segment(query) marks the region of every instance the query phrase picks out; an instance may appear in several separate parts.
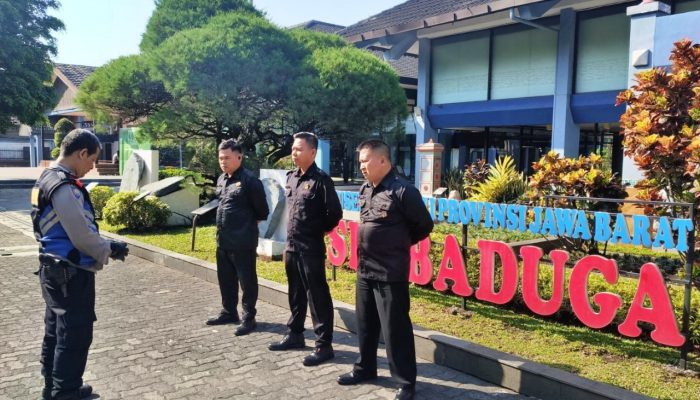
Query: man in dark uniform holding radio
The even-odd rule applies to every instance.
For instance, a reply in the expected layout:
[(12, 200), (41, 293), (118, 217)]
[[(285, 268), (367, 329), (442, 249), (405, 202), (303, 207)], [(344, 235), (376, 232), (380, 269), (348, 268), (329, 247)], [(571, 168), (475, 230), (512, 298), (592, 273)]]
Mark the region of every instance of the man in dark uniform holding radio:
[(409, 314), (410, 305), (409, 284), (410, 247), (429, 235), (433, 228), (433, 222), (417, 189), (410, 183), (395, 173), (391, 164), (388, 145), (379, 139), (368, 139), (358, 146), (360, 168), (366, 180), (359, 191), (360, 215), (361, 219), (358, 250), (359, 262), (356, 289), (356, 304), (357, 330), (360, 354), (351, 372), (337, 377), (340, 385), (352, 385), (377, 377), (377, 349), (381, 330), (384, 337), (391, 375), (400, 385), (395, 400), (413, 399), (415, 393), (416, 373), (415, 347), (411, 320)]
[(328, 284), (326, 280), (325, 261), (326, 250), (323, 235), (335, 228), (342, 217), (342, 209), (332, 179), (314, 163), (319, 139), (314, 134), (307, 132), (301, 132), (294, 135), (294, 142), (292, 146), (292, 158), (298, 169), (289, 172), (287, 176), (286, 195), (288, 210), (288, 226), (285, 256), (285, 267), (288, 279), (288, 293), (291, 315), (287, 324), (288, 332), (281, 341), (270, 345), (269, 349), (275, 351), (286, 350), (305, 347), (303, 332), (307, 306), (310, 306), (316, 341), (314, 352), (304, 358), (303, 362), (304, 366), (315, 366), (333, 358), (332, 340), (334, 312)]
[(62, 140), (59, 159), (42, 172), (31, 193), (33, 231), (39, 244), (40, 268), (38, 272), (45, 302), (45, 332), (42, 345), (41, 362), (45, 385), (41, 395), (43, 400), (72, 400), (86, 398), (92, 394), (92, 386), (83, 383), (82, 377), (86, 366), (89, 348), (93, 337), (93, 326), (95, 319), (95, 273), (108, 263), (109, 258), (123, 261), (129, 252), (125, 243), (107, 240), (100, 236), (89, 194), (79, 179), (92, 169), (100, 153), (100, 142), (94, 134), (87, 130), (77, 129), (72, 131)]

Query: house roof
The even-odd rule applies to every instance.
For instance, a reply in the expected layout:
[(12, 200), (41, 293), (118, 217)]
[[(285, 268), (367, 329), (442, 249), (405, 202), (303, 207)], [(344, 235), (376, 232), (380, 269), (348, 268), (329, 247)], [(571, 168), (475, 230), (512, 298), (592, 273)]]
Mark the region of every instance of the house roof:
[(290, 27), (290, 29), (300, 28), (308, 30), (323, 32), (328, 33), (335, 33), (345, 28), (345, 26), (333, 24), (321, 21), (314, 20), (310, 20)]
[[(401, 78), (417, 79), (418, 73), (418, 57), (410, 54), (405, 54), (396, 60), (386, 60)], [(371, 47), (366, 50), (383, 60), (384, 58), (385, 49), (375, 47)]]
[(544, 0), (410, 0), (352, 25), (338, 32), (351, 42), (355, 42), (423, 28), (478, 16), (527, 4), (540, 2)]
[(55, 66), (76, 88), (80, 86), (85, 79), (93, 72), (98, 68), (96, 67), (89, 66), (70, 64), (64, 64), (56, 63)]

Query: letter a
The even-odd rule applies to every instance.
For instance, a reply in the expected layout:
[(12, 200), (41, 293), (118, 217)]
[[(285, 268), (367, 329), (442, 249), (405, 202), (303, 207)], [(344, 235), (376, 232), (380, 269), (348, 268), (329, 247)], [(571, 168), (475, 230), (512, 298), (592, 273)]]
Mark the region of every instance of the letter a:
[[(654, 324), (654, 329), (651, 333), (651, 338), (658, 343), (670, 346), (678, 347), (684, 344), (685, 338), (679, 331), (672, 305), (661, 273), (655, 263), (646, 263), (641, 267), (639, 278), (639, 285), (636, 293), (624, 322), (618, 326), (618, 331), (623, 335), (630, 337), (637, 337), (642, 333), (638, 325), (639, 320)], [(644, 301), (647, 295), (650, 301), (651, 307), (643, 307)]]
[(452, 292), (457, 295), (465, 297), (472, 296), (473, 290), (469, 284), (464, 263), (458, 242), (454, 235), (447, 235), (445, 239), (443, 258), (441, 262), (439, 272), (433, 284), (434, 288), (439, 291), (443, 291), (447, 290), (446, 279), (450, 279), (453, 283)]

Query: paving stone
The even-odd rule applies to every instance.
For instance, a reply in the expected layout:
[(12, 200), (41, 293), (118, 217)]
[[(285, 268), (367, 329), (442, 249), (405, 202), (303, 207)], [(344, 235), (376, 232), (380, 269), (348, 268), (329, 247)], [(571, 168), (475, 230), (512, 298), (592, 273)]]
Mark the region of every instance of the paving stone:
[[(357, 355), (357, 337), (345, 331), (336, 332), (334, 346), (337, 357), (331, 362), (312, 368), (301, 366), (302, 358), (312, 350), (281, 352), (267, 351), (267, 344), (279, 340), (285, 331), (289, 310), (260, 301), (258, 305), (258, 330), (244, 337), (234, 337), (235, 325), (209, 327), (203, 321), (220, 310), (220, 295), (216, 285), (133, 256), (125, 262), (112, 263), (96, 274), (97, 292), (95, 333), (85, 377), (102, 399), (350, 399), (392, 399), (396, 386), (390, 381), (384, 349), (379, 350), (379, 380), (354, 387), (339, 386), (334, 380), (337, 376), (350, 370)], [(0, 257), (0, 271), (4, 272), (0, 284), (0, 385), (0, 400), (38, 398), (43, 382), (38, 361), (43, 331), (43, 303), (37, 278), (33, 273), (36, 269), (36, 258), (27, 256)], [(525, 397), (467, 375), (418, 359), (418, 376), (417, 397), (421, 399), (521, 399)], [(36, 244), (26, 232), (29, 228), (27, 212), (0, 212), (0, 244), (22, 246)], [(306, 330), (307, 343), (313, 343), (313, 332)]]

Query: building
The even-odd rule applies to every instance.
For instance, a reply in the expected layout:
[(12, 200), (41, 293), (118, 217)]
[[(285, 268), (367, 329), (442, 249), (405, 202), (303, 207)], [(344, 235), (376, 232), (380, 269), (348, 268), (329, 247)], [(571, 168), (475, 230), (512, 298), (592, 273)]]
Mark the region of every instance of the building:
[(417, 54), (418, 64), (416, 104), (413, 111), (416, 121), (416, 144), (435, 140), (445, 145), (444, 168), (460, 167), (479, 158), (493, 162), (497, 156), (511, 155), (522, 170), (529, 171), (531, 163), (551, 149), (569, 157), (596, 151), (605, 155), (610, 167), (626, 181), (635, 181), (642, 177), (632, 162), (624, 157), (618, 121), (625, 106), (615, 107), (615, 95), (631, 85), (635, 73), (653, 67), (666, 66), (673, 43), (683, 37), (700, 42), (700, 0), (682, 0), (666, 3), (658, 1), (570, 0), (410, 0), (344, 29), (338, 33), (359, 47), (381, 47), (391, 59), (410, 53)]
[[(415, 158), (415, 122), (412, 112), (416, 103), (417, 93), (418, 54), (404, 53), (393, 59), (386, 55), (387, 48), (380, 46), (367, 46), (366, 50), (375, 56), (388, 62), (399, 77), (399, 82), (405, 93), (407, 100), (407, 106), (411, 114), (404, 123), (403, 135), (393, 136), (387, 139), (395, 163), (403, 173), (411, 177)], [(334, 176), (342, 176), (346, 181), (351, 178), (361, 178), (355, 148), (358, 143), (354, 141), (344, 141), (336, 140), (330, 142), (330, 174)], [(290, 30), (298, 28), (328, 33), (341, 34), (346, 27), (316, 20), (311, 20), (289, 27)]]
[[(0, 153), (0, 166), (37, 166), (43, 161), (45, 166), (51, 158), (50, 153), (54, 146), (54, 131), (52, 127), (62, 118), (67, 118), (78, 128), (88, 129), (94, 131), (95, 125), (91, 118), (75, 104), (75, 98), (82, 83), (97, 67), (56, 63), (54, 67), (51, 79), (56, 96), (57, 102), (53, 108), (47, 111), (48, 126), (30, 126), (18, 124), (15, 129), (9, 130), (5, 136), (0, 139), (1, 148)], [(105, 134), (100, 135), (103, 146), (99, 160), (111, 160), (113, 155), (118, 149), (118, 134), (112, 134), (112, 127), (104, 127)]]

